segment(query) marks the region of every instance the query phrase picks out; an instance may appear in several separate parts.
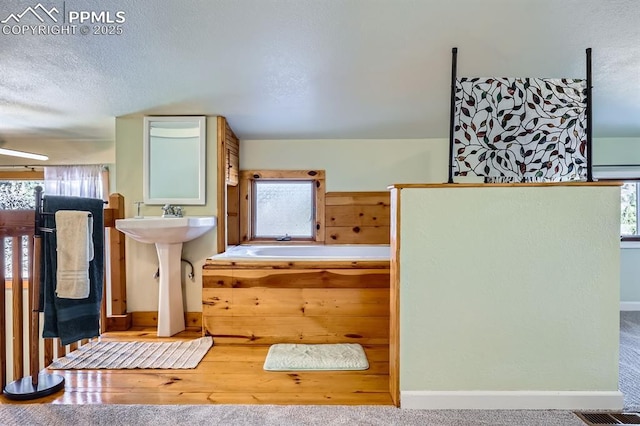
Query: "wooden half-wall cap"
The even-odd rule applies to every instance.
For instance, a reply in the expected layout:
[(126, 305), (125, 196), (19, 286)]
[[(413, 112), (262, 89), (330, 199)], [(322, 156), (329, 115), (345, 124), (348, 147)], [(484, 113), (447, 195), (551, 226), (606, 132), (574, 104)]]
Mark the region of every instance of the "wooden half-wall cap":
[(507, 187), (578, 187), (601, 186), (622, 186), (623, 182), (619, 181), (598, 181), (594, 182), (576, 181), (569, 181), (565, 182), (543, 182), (521, 183), (451, 183), (409, 183), (395, 184), (388, 186), (388, 189), (410, 189), (449, 188), (484, 188)]

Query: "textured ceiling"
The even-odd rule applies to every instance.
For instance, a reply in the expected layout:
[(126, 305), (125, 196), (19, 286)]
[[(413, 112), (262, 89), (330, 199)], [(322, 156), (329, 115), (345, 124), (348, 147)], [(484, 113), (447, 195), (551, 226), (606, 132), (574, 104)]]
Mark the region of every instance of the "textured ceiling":
[[(63, 0), (40, 2), (49, 10), (55, 6), (66, 20), (70, 11), (108, 11), (114, 20), (118, 11), (125, 12), (121, 35), (81, 35), (79, 24), (75, 35), (17, 35), (0, 33), (0, 139), (15, 148), (21, 140), (113, 141), (115, 117), (150, 115), (224, 115), (242, 139), (399, 138), (447, 137), (452, 46), (459, 47), (458, 76), (566, 77), (585, 78), (585, 48), (593, 47), (594, 136), (599, 137), (640, 137), (640, 0), (623, 0), (200, 0), (165, 1), (115, 0), (107, 2)], [(0, 21), (37, 5), (38, 1), (4, 0), (0, 6)], [(29, 13), (22, 16), (20, 25), (40, 23)]]

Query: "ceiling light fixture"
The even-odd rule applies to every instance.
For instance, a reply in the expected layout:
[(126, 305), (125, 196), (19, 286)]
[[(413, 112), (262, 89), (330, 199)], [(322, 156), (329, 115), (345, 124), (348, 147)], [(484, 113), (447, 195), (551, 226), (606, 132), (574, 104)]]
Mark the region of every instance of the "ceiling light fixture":
[(49, 160), (48, 156), (20, 151), (12, 150), (8, 149), (0, 148), (0, 155), (3, 155), (19, 157), (37, 160), (44, 161)]

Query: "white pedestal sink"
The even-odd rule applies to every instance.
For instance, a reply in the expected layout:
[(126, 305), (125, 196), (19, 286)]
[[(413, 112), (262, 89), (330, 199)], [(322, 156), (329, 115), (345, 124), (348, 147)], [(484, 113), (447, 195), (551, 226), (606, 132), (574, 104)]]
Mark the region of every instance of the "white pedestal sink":
[(185, 330), (184, 313), (181, 279), (181, 255), (183, 243), (195, 239), (215, 227), (216, 223), (216, 217), (197, 217), (153, 217), (118, 219), (115, 228), (139, 242), (155, 244), (159, 261), (159, 287), (158, 328), (157, 335), (161, 337), (168, 337)]

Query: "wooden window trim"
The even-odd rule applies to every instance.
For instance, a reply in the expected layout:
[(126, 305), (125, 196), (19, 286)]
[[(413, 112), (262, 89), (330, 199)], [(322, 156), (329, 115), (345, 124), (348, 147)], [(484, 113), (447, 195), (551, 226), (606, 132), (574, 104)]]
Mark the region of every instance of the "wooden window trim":
[[(288, 244), (304, 242), (307, 243), (324, 243), (325, 239), (325, 170), (241, 170), (239, 178), (240, 194), (240, 223), (241, 243), (267, 242), (277, 244)], [(251, 239), (251, 225), (252, 221), (251, 212), (251, 193), (254, 181), (259, 179), (264, 180), (307, 180), (316, 182), (315, 197), (315, 215), (316, 229), (314, 238), (305, 240), (301, 239), (297, 239), (281, 242), (270, 239)]]
[(0, 180), (22, 180), (29, 181), (40, 180), (44, 180), (44, 170), (28, 170), (26, 171), (0, 171)]

